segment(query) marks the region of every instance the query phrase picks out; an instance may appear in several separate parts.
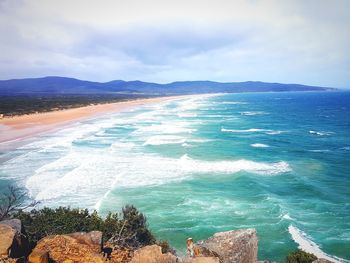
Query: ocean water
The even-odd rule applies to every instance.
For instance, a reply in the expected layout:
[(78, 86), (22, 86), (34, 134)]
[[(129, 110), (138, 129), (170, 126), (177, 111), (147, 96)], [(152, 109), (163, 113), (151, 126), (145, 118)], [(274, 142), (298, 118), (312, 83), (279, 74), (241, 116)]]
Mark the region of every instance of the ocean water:
[(313, 92), (309, 93), (266, 93), (203, 95), (150, 105), (120, 113), (109, 114), (85, 121), (49, 134), (39, 136), (30, 142), (18, 148), (1, 152), (0, 189), (4, 190), (6, 185), (14, 183), (26, 189), (30, 197), (41, 201), (42, 206), (56, 207), (61, 205), (96, 209), (103, 215), (110, 211), (119, 211), (124, 204), (133, 204), (146, 214), (150, 227), (159, 239), (168, 239), (181, 255), (184, 251), (186, 238), (192, 237), (196, 240), (207, 238), (215, 232), (243, 228), (256, 228), (259, 239), (259, 258), (283, 261), (287, 253), (299, 247), (322, 257), (328, 257), (337, 262), (350, 262), (350, 92)]

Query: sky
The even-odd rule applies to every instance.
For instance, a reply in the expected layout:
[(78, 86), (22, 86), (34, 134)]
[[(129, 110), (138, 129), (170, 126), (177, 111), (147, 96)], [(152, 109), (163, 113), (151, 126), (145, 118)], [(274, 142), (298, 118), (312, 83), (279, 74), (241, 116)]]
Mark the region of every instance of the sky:
[(297, 83), (333, 87), (350, 87), (350, 0), (173, 0), (0, 0), (0, 79), (52, 76), (63, 76), (103, 82), (117, 79), (130, 80), (139, 80), (163, 83), (184, 80), (209, 80), (226, 82), (247, 80), (287, 83)]

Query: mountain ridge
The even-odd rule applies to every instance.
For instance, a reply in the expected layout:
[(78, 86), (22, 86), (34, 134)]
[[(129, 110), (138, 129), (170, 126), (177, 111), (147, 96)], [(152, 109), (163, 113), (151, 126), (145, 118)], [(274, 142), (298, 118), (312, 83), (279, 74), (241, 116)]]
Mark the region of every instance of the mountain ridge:
[(101, 82), (82, 80), (74, 78), (55, 76), (46, 76), (48, 77), (36, 78), (13, 79), (5, 80), (0, 80), (0, 95), (7, 95), (36, 94), (46, 94), (50, 95), (61, 94), (106, 94), (113, 93), (136, 94), (159, 95), (174, 95), (183, 94), (206, 93), (229, 93), (252, 92), (274, 92), (297, 91), (314, 91), (337, 90), (333, 88), (298, 84), (293, 84), (273, 83), (258, 81), (230, 82), (219, 82), (206, 80), (192, 81), (177, 81), (163, 84), (136, 80), (132, 81), (116, 80), (105, 82)]

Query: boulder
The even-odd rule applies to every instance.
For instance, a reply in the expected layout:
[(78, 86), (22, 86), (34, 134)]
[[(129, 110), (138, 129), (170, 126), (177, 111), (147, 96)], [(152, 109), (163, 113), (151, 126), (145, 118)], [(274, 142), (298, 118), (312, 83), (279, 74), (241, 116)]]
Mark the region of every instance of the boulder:
[(102, 232), (100, 231), (92, 231), (87, 233), (85, 232), (79, 232), (68, 234), (66, 235), (75, 238), (79, 243), (87, 245), (97, 253), (100, 253), (102, 248)]
[(126, 263), (130, 262), (133, 256), (133, 250), (126, 248), (122, 248), (116, 247), (112, 250), (109, 261), (111, 263)]
[(219, 258), (215, 257), (198, 257), (194, 258), (186, 259), (182, 261), (180, 262), (182, 263), (220, 263)]
[(134, 255), (130, 263), (176, 263), (177, 261), (177, 257), (169, 253), (165, 254), (162, 254), (161, 249), (161, 247), (157, 245), (150, 245), (152, 246), (147, 246), (139, 249), (134, 252)]
[(243, 229), (234, 231), (220, 232), (215, 234), (210, 238), (206, 240), (197, 242), (196, 245), (199, 249), (201, 255), (205, 256), (209, 256), (216, 255), (220, 258), (220, 262), (227, 263), (255, 263), (257, 260), (258, 245), (258, 241), (255, 229)]
[(104, 262), (102, 255), (98, 253), (102, 250), (100, 248), (97, 253), (95, 245), (87, 244), (85, 238), (75, 238), (71, 236), (67, 235), (55, 235), (51, 236), (48, 236), (40, 240), (37, 244), (32, 253), (40, 253), (40, 251), (47, 251), (49, 255), (49, 260), (52, 260), (57, 263), (70, 262), (69, 260), (75, 263), (100, 263)]
[(1, 235), (0, 244), (0, 257), (3, 256), (9, 256), (11, 251), (12, 244), (13, 244), (16, 232), (13, 228), (7, 225), (1, 224), (0, 225), (0, 237)]
[(29, 255), (28, 259), (28, 263), (48, 263), (49, 261), (49, 255), (47, 251), (38, 249), (36, 249)]
[(0, 240), (0, 255), (7, 255), (12, 258), (17, 258), (26, 257), (29, 253), (30, 249), (29, 248), (29, 243), (26, 237), (26, 234), (22, 225), (21, 221), (18, 219), (12, 219), (8, 220), (4, 220), (0, 222), (0, 236), (2, 237)]

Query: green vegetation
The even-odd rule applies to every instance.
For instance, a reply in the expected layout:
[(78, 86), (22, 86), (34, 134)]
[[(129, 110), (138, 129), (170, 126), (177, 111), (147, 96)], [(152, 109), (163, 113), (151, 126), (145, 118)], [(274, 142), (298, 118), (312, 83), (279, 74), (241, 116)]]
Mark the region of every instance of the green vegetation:
[(82, 209), (66, 207), (34, 209), (30, 211), (24, 210), (30, 207), (35, 206), (38, 202), (32, 202), (25, 206), (24, 203), (25, 192), (19, 188), (13, 186), (9, 186), (7, 191), (0, 196), (0, 220), (14, 218), (20, 219), (24, 227), (31, 247), (34, 248), (37, 242), (45, 236), (59, 234), (65, 234), (77, 232), (87, 232), (96, 230), (103, 232), (103, 240), (115, 245), (134, 249), (148, 245), (157, 244), (162, 247), (163, 252), (174, 252), (169, 245), (167, 241), (157, 241), (148, 228), (146, 217), (133, 206), (127, 205), (123, 207), (121, 213), (110, 213), (103, 219), (96, 211), (90, 212), (86, 209)]
[(13, 217), (21, 220), (26, 230), (28, 238), (32, 247), (42, 238), (48, 235), (59, 234), (64, 234), (76, 232), (87, 232), (95, 230), (102, 231), (104, 240), (120, 246), (135, 248), (141, 247), (146, 245), (155, 244), (156, 240), (152, 233), (148, 230), (145, 216), (132, 206), (125, 206), (120, 214), (116, 213), (109, 213), (106, 218), (101, 218), (95, 210), (91, 213), (87, 210), (67, 208), (68, 207), (60, 207), (55, 209), (49, 208), (45, 208), (37, 210), (35, 209), (29, 212), (20, 211), (12, 215)]
[(298, 249), (298, 250), (292, 252), (287, 255), (286, 259), (286, 263), (310, 263), (318, 259), (317, 258), (315, 255), (303, 251)]
[(91, 94), (87, 95), (56, 95), (52, 96), (46, 95), (37, 95), (5, 96), (0, 96), (0, 114), (3, 114), (3, 116), (11, 116), (35, 113), (40, 112), (47, 112), (56, 110), (60, 110), (79, 107), (86, 106), (93, 104), (97, 104), (117, 102), (139, 98), (146, 98), (150, 96), (148, 96), (137, 94), (139, 95), (127, 94), (118, 94), (98, 95)]

